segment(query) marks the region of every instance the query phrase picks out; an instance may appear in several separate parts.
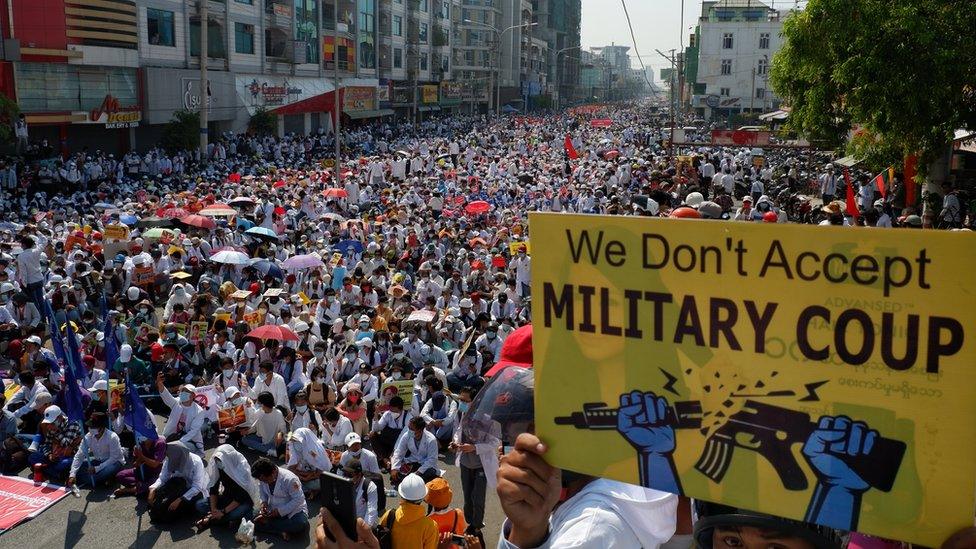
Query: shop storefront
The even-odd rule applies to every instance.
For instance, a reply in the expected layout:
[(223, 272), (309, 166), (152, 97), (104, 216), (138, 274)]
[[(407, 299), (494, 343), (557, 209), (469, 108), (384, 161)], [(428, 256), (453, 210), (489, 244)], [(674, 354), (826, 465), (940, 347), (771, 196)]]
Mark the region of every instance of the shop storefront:
[(56, 149), (72, 152), (84, 149), (109, 151), (115, 153), (123, 152), (134, 146), (136, 127), (141, 123), (143, 107), (140, 102), (138, 68), (89, 66), (49, 63), (21, 62), (14, 64), (14, 78), (18, 103), (28, 122), (32, 140), (47, 140)]
[(158, 141), (166, 124), (171, 121), (178, 111), (198, 112), (206, 104), (212, 134), (234, 130), (234, 122), (238, 115), (240, 107), (235, 91), (235, 79), (232, 73), (217, 71), (208, 71), (208, 86), (202, 86), (199, 71), (193, 70), (165, 68), (145, 68), (144, 72), (145, 78), (144, 96), (146, 101), (143, 122), (137, 133), (140, 144), (150, 144)]
[(444, 109), (454, 109), (460, 106), (464, 97), (464, 86), (462, 82), (450, 81), (440, 82), (440, 106)]

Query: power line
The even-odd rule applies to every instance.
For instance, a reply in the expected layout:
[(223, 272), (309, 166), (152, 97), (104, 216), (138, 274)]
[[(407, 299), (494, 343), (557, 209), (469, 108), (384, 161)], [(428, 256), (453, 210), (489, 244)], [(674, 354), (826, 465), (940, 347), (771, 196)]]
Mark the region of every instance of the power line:
[(631, 23), (631, 21), (625, 0), (621, 0), (626, 19), (634, 47), (635, 52), (642, 70), (641, 71), (642, 76), (648, 86), (649, 90), (653, 93), (654, 87), (647, 77), (647, 71), (640, 55), (637, 44), (635, 35)]

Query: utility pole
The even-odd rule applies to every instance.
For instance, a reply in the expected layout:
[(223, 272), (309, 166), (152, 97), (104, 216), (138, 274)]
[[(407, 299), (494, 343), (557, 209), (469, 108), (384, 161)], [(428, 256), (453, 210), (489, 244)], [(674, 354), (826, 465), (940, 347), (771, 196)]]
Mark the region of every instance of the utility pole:
[(770, 69), (768, 60), (768, 56), (764, 54), (763, 56), (766, 61), (764, 68), (764, 80), (763, 103), (762, 105), (764, 113), (771, 109), (771, 102), (769, 108), (766, 107), (767, 103), (767, 98), (769, 94), (768, 84), (769, 72)]
[(339, 183), (341, 149), (341, 137), (340, 139), (341, 119), (340, 85), (339, 76), (339, 52), (338, 48), (339, 40), (339, 16), (338, 1), (334, 1), (334, 42), (333, 47), (334, 69), (334, 122), (333, 127), (335, 148), (334, 183), (337, 187)]
[(200, 70), (200, 94), (201, 98), (199, 112), (199, 125), (201, 162), (206, 165), (208, 154), (209, 91), (207, 68), (208, 52), (208, 0), (199, 0), (200, 30), (200, 46), (199, 50)]

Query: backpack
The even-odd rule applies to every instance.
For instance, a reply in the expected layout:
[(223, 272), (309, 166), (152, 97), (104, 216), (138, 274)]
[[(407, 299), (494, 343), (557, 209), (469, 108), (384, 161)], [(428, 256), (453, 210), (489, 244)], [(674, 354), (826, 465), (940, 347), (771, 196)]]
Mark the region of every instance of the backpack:
[(380, 549), (393, 549), (393, 540), (392, 535), (395, 522), (395, 509), (390, 509), (378, 525), (373, 528), (373, 533), (378, 540)]

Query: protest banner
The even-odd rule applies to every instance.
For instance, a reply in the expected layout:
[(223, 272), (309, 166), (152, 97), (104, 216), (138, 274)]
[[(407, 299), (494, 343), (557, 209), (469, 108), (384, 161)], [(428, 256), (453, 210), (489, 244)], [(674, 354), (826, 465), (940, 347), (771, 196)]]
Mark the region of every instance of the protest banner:
[(155, 275), (153, 266), (143, 266), (135, 267), (133, 271), (132, 280), (133, 285), (140, 286), (147, 286), (153, 284), (155, 280)]
[(259, 327), (263, 324), (264, 315), (261, 311), (257, 311), (250, 313), (246, 313), (242, 316), (243, 322), (249, 326), (252, 329)]
[(533, 302), (536, 432), (550, 447), (545, 459), (557, 467), (846, 530), (938, 547), (954, 531), (972, 524), (976, 478), (976, 389), (968, 372), (976, 357), (973, 329), (976, 324), (976, 296), (969, 285), (976, 266), (972, 235), (937, 231), (869, 230), (798, 225), (724, 224), (696, 221), (531, 213), (532, 238), (548, 243), (533, 256)]
[(37, 483), (26, 478), (11, 476), (0, 476), (0, 533), (10, 529), (22, 522), (36, 517), (52, 505), (68, 495), (69, 491), (63, 487), (46, 483)]
[(122, 410), (124, 408), (123, 399), (125, 389), (125, 385), (117, 380), (109, 380), (110, 402), (110, 411)]
[(519, 248), (524, 245), (526, 247), (526, 251), (527, 255), (531, 255), (531, 247), (530, 242), (526, 240), (527, 241), (515, 241), (509, 243), (509, 252), (512, 257), (516, 256), (519, 252)]
[(390, 399), (396, 395), (403, 399), (405, 408), (409, 408), (412, 403), (414, 380), (399, 380), (397, 381), (388, 381), (383, 384), (381, 388), (380, 403), (384, 410), (388, 409)]
[(187, 337), (188, 341), (195, 344), (205, 338), (208, 332), (208, 325), (207, 321), (195, 321), (190, 323), (189, 331)]
[(195, 392), (194, 401), (206, 411), (206, 416), (213, 421), (217, 421), (219, 405), (217, 388), (213, 385), (207, 385), (205, 386), (197, 387)]
[(218, 412), (218, 425), (221, 430), (228, 430), (243, 424), (246, 420), (246, 416), (243, 403), (232, 407), (219, 409)]
[(103, 232), (103, 239), (122, 240), (127, 240), (129, 236), (129, 230), (127, 226), (119, 224), (115, 224), (111, 225), (106, 225)]
[(594, 119), (590, 120), (590, 126), (593, 128), (609, 128), (613, 123), (612, 119), (603, 118), (599, 119)]

